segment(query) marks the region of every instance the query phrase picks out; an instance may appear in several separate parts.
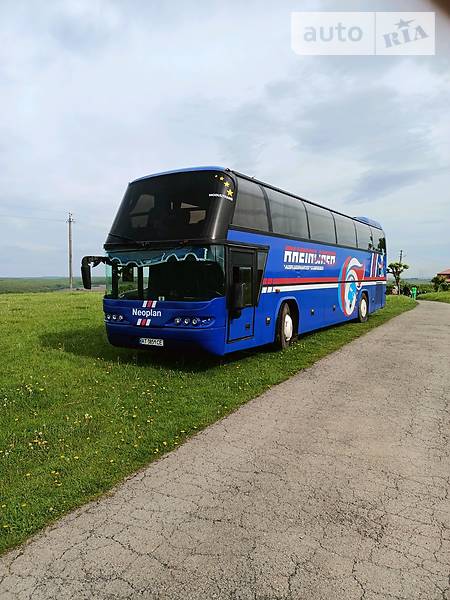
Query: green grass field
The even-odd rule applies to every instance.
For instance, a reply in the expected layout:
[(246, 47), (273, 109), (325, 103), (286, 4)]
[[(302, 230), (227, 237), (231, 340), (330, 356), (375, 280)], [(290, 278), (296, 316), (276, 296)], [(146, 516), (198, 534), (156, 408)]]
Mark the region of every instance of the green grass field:
[(442, 292), (437, 292), (424, 294), (420, 295), (419, 299), (422, 300), (426, 300), (437, 301), (446, 303), (450, 303), (450, 291), (445, 292), (441, 291)]
[[(46, 292), (62, 290), (68, 289), (69, 286), (67, 277), (32, 277), (28, 278), (0, 278), (0, 294), (11, 293), (25, 293)], [(92, 282), (93, 286), (105, 284), (105, 278), (101, 277), (93, 277)], [(82, 288), (81, 278), (75, 276), (74, 281), (74, 288)]]
[(180, 444), (188, 437), (267, 389), (373, 328), (415, 305), (413, 301), (404, 297), (388, 297), (387, 307), (371, 317), (366, 324), (350, 323), (305, 336), (295, 345), (283, 353), (262, 349), (221, 359), (203, 355), (180, 356), (158, 352), (130, 351), (111, 347), (105, 338), (100, 293), (56, 293), (0, 296), (1, 369), (0, 374), (0, 552), (15, 545), (64, 513), (106, 491), (126, 476)]

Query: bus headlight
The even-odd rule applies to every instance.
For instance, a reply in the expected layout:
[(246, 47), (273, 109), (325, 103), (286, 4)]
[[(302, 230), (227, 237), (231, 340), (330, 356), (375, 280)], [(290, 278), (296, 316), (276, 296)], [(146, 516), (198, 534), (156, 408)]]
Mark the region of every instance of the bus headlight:
[(122, 322), (125, 320), (124, 316), (120, 314), (110, 313), (105, 313), (105, 319), (109, 321)]
[(195, 316), (193, 317), (187, 316), (182, 317), (175, 317), (167, 324), (173, 326), (191, 327), (208, 326), (215, 320), (211, 317), (199, 317)]

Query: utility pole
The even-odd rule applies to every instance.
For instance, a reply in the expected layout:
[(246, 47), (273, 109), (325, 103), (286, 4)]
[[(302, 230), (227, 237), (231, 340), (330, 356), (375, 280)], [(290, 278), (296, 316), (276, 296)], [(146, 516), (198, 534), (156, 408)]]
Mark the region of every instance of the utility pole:
[(72, 237), (72, 225), (74, 221), (73, 218), (73, 214), (69, 211), (67, 220), (68, 226), (68, 256), (69, 278), (69, 287), (72, 292), (73, 289), (73, 260)]
[(402, 264), (403, 252), (403, 250), (400, 250), (400, 254), (399, 259), (400, 264)]

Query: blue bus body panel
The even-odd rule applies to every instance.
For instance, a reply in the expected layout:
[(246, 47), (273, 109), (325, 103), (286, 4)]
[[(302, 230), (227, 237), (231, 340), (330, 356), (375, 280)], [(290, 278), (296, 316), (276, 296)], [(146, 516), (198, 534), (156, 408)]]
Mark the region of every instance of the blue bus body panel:
[[(165, 347), (172, 348), (180, 345), (189, 348), (197, 346), (212, 353), (222, 355), (224, 351), (226, 328), (226, 314), (225, 297), (205, 302), (185, 302), (128, 300), (104, 299), (104, 314), (122, 315), (123, 321), (105, 321), (109, 340), (113, 345), (129, 347), (146, 347), (139, 342), (140, 338), (148, 338), (163, 339)], [(175, 324), (174, 318), (198, 318), (201, 322), (197, 325)]]
[[(303, 333), (356, 318), (359, 300), (363, 292), (368, 293), (370, 314), (385, 305), (386, 258), (382, 255), (372, 252), (315, 243), (294, 241), (284, 238), (234, 230), (229, 230), (228, 240), (237, 243), (270, 246), (257, 307), (247, 307), (241, 312), (250, 311), (246, 318), (228, 322), (228, 313), (224, 297), (205, 302), (143, 301), (104, 299), (104, 312), (122, 316), (123, 321), (105, 321), (109, 340), (113, 345), (144, 348), (139, 338), (164, 339), (164, 347), (171, 348), (177, 347), (187, 349), (197, 347), (217, 355), (221, 355), (270, 343), (275, 339), (277, 316), (283, 302), (290, 300), (296, 303), (299, 315), (299, 333)], [(177, 318), (200, 318), (199, 326), (176, 324), (173, 320)], [(250, 328), (245, 327), (246, 322), (251, 324)]]
[[(373, 312), (385, 305), (385, 278), (386, 268), (385, 257), (378, 253), (311, 242), (291, 240), (284, 238), (230, 229), (228, 236), (229, 241), (251, 244), (270, 245), (259, 304), (256, 308), (255, 321), (255, 334), (258, 344), (273, 341), (275, 335), (276, 317), (283, 301), (290, 299), (295, 300), (299, 311), (299, 332), (303, 333), (319, 328), (356, 318), (360, 296), (363, 292), (367, 293), (369, 300), (369, 313)], [(266, 317), (271, 317), (271, 326), (265, 326)]]
[(239, 319), (232, 319), (229, 324), (228, 342), (231, 342), (246, 338), (254, 337), (254, 319), (255, 307), (252, 306), (243, 308), (240, 312), (241, 314)]
[[(243, 309), (243, 319), (229, 320), (225, 296), (202, 302), (147, 301), (112, 299), (104, 298), (104, 310), (108, 315), (121, 315), (122, 321), (105, 320), (109, 342), (118, 346), (145, 348), (139, 338), (153, 338), (164, 341), (164, 347), (189, 350), (196, 347), (218, 355), (255, 347), (274, 342), (278, 313), (283, 302), (289, 300), (296, 303), (299, 315), (299, 334), (357, 318), (360, 295), (366, 291), (369, 301), (369, 313), (385, 305), (386, 257), (374, 252), (304, 241), (295, 240), (245, 231), (229, 229), (228, 241), (239, 244), (270, 247), (257, 306)], [(198, 318), (201, 322), (195, 326), (174, 323), (175, 318)]]

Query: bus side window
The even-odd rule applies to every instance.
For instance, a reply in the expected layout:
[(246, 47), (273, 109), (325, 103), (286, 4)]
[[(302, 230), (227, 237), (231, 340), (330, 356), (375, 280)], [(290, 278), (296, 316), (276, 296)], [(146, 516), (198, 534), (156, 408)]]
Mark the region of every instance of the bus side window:
[(306, 204), (310, 231), (310, 238), (315, 241), (336, 244), (336, 237), (334, 221), (332, 213), (328, 210), (311, 204)]
[(307, 239), (309, 238), (308, 225), (306, 214), (306, 210), (302, 200), (274, 190), (266, 187), (266, 191), (269, 199), (273, 230), (276, 233)]
[(249, 181), (245, 179), (238, 178), (238, 191), (232, 224), (246, 228), (264, 231), (269, 231), (267, 209), (264, 196), (261, 187), (255, 183)]
[(356, 228), (357, 234), (358, 248), (365, 250), (373, 250), (374, 248), (371, 228), (367, 225), (358, 221), (355, 221)]
[(385, 235), (384, 231), (376, 229), (373, 229), (372, 231), (374, 235), (374, 249), (383, 254), (383, 255), (386, 254), (386, 246)]
[(338, 214), (334, 214), (337, 236), (337, 243), (341, 245), (348, 246), (356, 248), (357, 246), (356, 233), (355, 224), (353, 220), (347, 217)]

